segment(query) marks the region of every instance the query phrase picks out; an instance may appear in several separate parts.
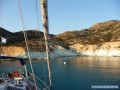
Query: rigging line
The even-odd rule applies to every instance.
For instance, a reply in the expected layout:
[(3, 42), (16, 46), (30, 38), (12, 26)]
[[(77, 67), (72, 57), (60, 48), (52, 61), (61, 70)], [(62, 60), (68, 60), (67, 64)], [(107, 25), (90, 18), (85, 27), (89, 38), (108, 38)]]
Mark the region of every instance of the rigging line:
[(46, 82), (46, 75), (45, 68), (45, 64), (43, 60), (43, 70), (45, 78), (45, 84)]
[[(38, 32), (40, 36), (40, 39), (42, 39), (42, 38), (39, 31), (40, 31), (40, 25), (39, 18), (38, 9), (37, 0), (33, 0), (35, 1), (36, 10), (37, 14), (37, 20), (38, 30), (39, 28)], [(40, 47), (40, 48), (42, 52), (42, 47)], [(41, 43), (40, 42), (40, 44), (41, 44)], [(42, 56), (43, 56), (43, 55), (42, 54)]]
[[(25, 25), (24, 21), (21, 7), (20, 0), (17, 0), (18, 9), (19, 9), (20, 18), (22, 25), (24, 36), (27, 50), (27, 52), (30, 64), (32, 72), (33, 76), (34, 74), (33, 67), (31, 61), (29, 50), (28, 39), (27, 38), (27, 34), (25, 30)], [(33, 77), (34, 82), (35, 84), (36, 90), (37, 90), (37, 87), (35, 77)]]
[(2, 54), (2, 0), (0, 0), (0, 4), (1, 8), (0, 13), (1, 11), (1, 17), (0, 17), (1, 19), (0, 24), (1, 22), (1, 27), (0, 34), (1, 32), (0, 40), (1, 38), (0, 49), (0, 57)]
[(34, 75), (34, 77), (44, 84), (48, 90), (50, 90), (48, 86), (47, 87), (46, 83), (44, 83), (41, 79)]
[[(38, 23), (38, 27), (40, 31), (40, 27), (39, 23), (40, 25), (39, 18), (38, 11), (37, 0), (35, 0), (36, 6), (37, 17)], [(45, 68), (45, 64), (43, 60), (43, 70), (45, 77), (45, 84), (46, 82), (46, 77)], [(42, 39), (42, 35), (41, 37), (40, 33), (39, 31), (40, 39)], [(41, 45), (41, 52), (43, 50)], [(43, 54), (42, 52), (42, 56), (43, 58)], [(44, 35), (44, 34), (43, 33), (43, 35)]]
[(48, 86), (47, 87), (46, 82), (45, 84), (42, 80), (35, 76), (35, 78), (36, 78), (43, 83), (46, 87), (46, 89), (50, 90)]
[[(40, 25), (39, 18), (38, 9), (37, 0), (33, 0), (35, 1), (36, 10), (37, 14), (37, 24), (40, 31), (40, 27), (39, 23)], [(45, 78), (45, 84), (46, 82), (46, 78), (45, 67), (44, 60), (43, 62), (43, 71)], [(41, 37), (40, 33), (39, 31), (40, 39), (42, 39), (42, 35)], [(41, 46), (40, 49), (41, 47), (41, 52), (42, 52), (43, 48), (42, 50), (42, 44)], [(43, 58), (43, 54), (44, 53), (41, 53), (42, 55), (41, 57)], [(43, 33), (43, 35), (44, 35), (44, 34)]]
[[(36, 76), (39, 77), (44, 77), (44, 75), (39, 75), (41, 76)], [(54, 72), (51, 72), (52, 75)], [(48, 76), (48, 74), (45, 75)]]
[(39, 21), (40, 23), (39, 18), (38, 9), (37, 0), (34, 0), (36, 5), (34, 6), (36, 6), (37, 18), (37, 24), (40, 31), (40, 28)]

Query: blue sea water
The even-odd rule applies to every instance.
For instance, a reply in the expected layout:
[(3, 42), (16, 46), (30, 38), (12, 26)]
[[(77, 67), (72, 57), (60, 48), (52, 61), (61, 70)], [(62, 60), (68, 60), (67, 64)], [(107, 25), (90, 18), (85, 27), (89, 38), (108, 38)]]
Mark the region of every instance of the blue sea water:
[[(52, 83), (51, 90), (120, 90), (120, 57), (66, 57), (62, 58), (52, 59), (50, 65), (51, 63)], [(48, 85), (48, 74), (46, 61), (40, 60), (42, 61), (34, 60), (36, 61), (32, 61), (33, 66), (35, 74), (36, 75), (44, 81), (45, 81), (45, 77)], [(0, 65), (0, 72), (7, 71), (17, 68), (21, 68), (18, 61), (12, 62), (8, 62), (9, 61), (5, 62), (1, 62)], [(99, 86), (97, 85), (102, 86), (117, 86), (118, 88), (102, 88), (96, 89), (98, 88), (92, 88), (92, 86)], [(30, 66), (28, 61), (27, 63), (27, 67), (29, 71), (31, 71)], [(46, 75), (46, 77), (42, 76), (45, 75)], [(63, 63), (65, 62), (66, 64)], [(45, 70), (45, 74), (44, 72)], [(41, 84), (40, 82), (39, 84)]]

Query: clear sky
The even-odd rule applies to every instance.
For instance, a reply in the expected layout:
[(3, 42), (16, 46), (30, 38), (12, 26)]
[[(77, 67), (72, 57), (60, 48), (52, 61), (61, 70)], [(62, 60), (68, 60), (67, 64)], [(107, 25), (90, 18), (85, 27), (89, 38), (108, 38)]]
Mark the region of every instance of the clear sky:
[[(49, 19), (49, 24), (50, 30), (49, 30), (51, 34), (58, 34), (62, 33), (66, 31), (80, 30), (83, 29), (88, 28), (97, 23), (106, 21), (111, 20), (120, 20), (120, 0), (48, 0)], [(22, 28), (19, 15), (17, 4), (17, 0), (2, 0), (2, 27), (10, 31), (15, 32), (22, 30)], [(36, 29), (38, 28), (37, 23), (37, 19), (35, 5), (35, 0), (21, 0), (22, 7), (23, 13), (24, 18), (26, 26), (26, 29)], [(41, 21), (42, 23), (40, 9), (39, 0), (37, 0), (38, 2), (39, 17), (40, 21), (40, 27), (42, 31), (42, 26)], [(1, 12), (0, 14), (1, 16)]]

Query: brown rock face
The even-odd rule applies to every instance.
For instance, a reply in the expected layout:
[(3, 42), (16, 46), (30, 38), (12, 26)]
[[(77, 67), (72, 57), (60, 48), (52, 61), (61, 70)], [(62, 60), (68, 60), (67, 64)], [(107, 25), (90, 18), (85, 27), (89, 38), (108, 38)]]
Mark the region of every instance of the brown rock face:
[(24, 48), (15, 46), (5, 46), (3, 47), (2, 48), (2, 53), (3, 55), (12, 56), (17, 56), (22, 54), (26, 52), (25, 51)]

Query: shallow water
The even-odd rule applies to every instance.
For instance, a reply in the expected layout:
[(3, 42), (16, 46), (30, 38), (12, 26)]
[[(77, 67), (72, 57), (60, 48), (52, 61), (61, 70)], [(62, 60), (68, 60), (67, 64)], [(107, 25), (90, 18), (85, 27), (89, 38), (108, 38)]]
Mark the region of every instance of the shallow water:
[[(120, 61), (120, 57), (63, 57), (65, 58), (53, 59), (51, 62), (52, 81), (52, 85), (51, 90), (120, 90)], [(41, 78), (43, 80), (45, 80), (45, 77), (42, 77), (43, 75), (47, 75), (46, 77), (47, 81), (45, 82), (48, 82), (48, 80), (47, 66), (45, 61), (33, 61), (33, 65), (35, 74)], [(20, 68), (19, 62), (18, 61), (16, 62), (1, 62), (0, 65), (0, 72), (4, 71), (8, 71), (11, 70), (16, 67), (19, 68)], [(94, 85), (101, 85), (103, 86), (108, 85), (108, 86), (112, 85), (117, 85), (119, 88), (111, 88), (105, 89), (101, 88), (101, 89), (92, 88), (90, 87)], [(27, 66), (29, 71), (31, 71), (30, 69), (29, 62), (27, 62)], [(45, 74), (44, 73), (44, 68), (45, 70)], [(66, 64), (63, 63), (66, 62)]]

